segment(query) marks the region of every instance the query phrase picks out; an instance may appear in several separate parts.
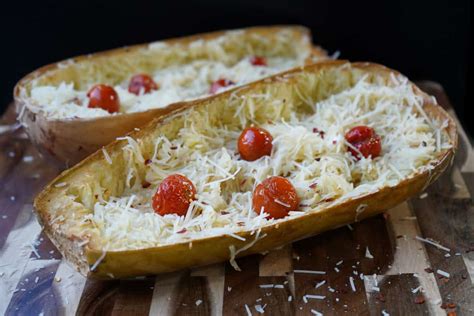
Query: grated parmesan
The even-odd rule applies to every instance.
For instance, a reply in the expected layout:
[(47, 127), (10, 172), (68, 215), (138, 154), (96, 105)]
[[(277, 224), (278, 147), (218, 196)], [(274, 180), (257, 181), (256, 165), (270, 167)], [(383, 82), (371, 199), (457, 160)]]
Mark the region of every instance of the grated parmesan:
[[(139, 168), (145, 161), (141, 148), (141, 143), (128, 136), (121, 139), (127, 142), (122, 149), (127, 166), (125, 188), (123, 194), (95, 202), (91, 219), (100, 233), (100, 241), (112, 250), (137, 249), (224, 235), (243, 241), (239, 233), (246, 231), (257, 236), (240, 248), (233, 245), (229, 247), (232, 267), (239, 269), (234, 257), (253, 246), (260, 238), (260, 228), (286, 219), (269, 219), (264, 212), (255, 212), (252, 208), (252, 192), (257, 184), (272, 175), (285, 175), (295, 187), (300, 199), (300, 209), (289, 213), (289, 218), (299, 217), (310, 212), (317, 212), (326, 206), (399, 184), (401, 176), (406, 178), (430, 167), (429, 162), (435, 158), (436, 149), (435, 122), (428, 122), (419, 112), (422, 97), (415, 95), (407, 80), (398, 77), (399, 85), (384, 86), (361, 79), (353, 86), (316, 102), (303, 94), (300, 98), (308, 101), (308, 110), (303, 113), (294, 110), (295, 105), (272, 98), (266, 93), (241, 97), (233, 95), (230, 102), (239, 102), (236, 108), (228, 108), (235, 121), (222, 125), (212, 122), (208, 112), (191, 109), (183, 117), (184, 123), (175, 139), (169, 139), (163, 135), (155, 139), (153, 154), (144, 171)], [(150, 206), (151, 198), (160, 182), (167, 176), (174, 173), (183, 174), (194, 182), (198, 193), (184, 218), (171, 213), (160, 217)], [(241, 160), (235, 155), (237, 139), (243, 127), (256, 122), (263, 102), (277, 104), (262, 109), (275, 111), (280, 120), (259, 124), (273, 135), (272, 157), (266, 156), (251, 162)], [(383, 155), (374, 159), (364, 158), (357, 160), (349, 153), (343, 140), (345, 131), (358, 124), (371, 125), (382, 138)], [(322, 271), (295, 270), (295, 273), (326, 274)], [(367, 207), (362, 203), (357, 209), (356, 218)], [(324, 138), (314, 132), (315, 127), (324, 132)], [(145, 180), (152, 185), (145, 189), (140, 184)], [(441, 146), (447, 146), (444, 137)]]

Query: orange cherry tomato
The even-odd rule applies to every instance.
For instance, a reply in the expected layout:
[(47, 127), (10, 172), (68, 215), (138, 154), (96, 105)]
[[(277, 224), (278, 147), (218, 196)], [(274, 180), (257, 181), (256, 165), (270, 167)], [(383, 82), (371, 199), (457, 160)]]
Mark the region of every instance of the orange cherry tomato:
[[(353, 146), (366, 158), (370, 157), (374, 158), (378, 157), (381, 153), (381, 140), (380, 136), (375, 133), (374, 129), (367, 126), (356, 126), (348, 131), (345, 135), (345, 139)], [(359, 157), (359, 153), (350, 147), (348, 149), (354, 157), (359, 160), (362, 157)]]
[(119, 103), (119, 98), (117, 93), (113, 87), (103, 84), (96, 84), (88, 91), (87, 96), (89, 99), (88, 108), (101, 108), (108, 111), (110, 113), (114, 113), (119, 111), (120, 104)]
[(193, 183), (186, 177), (178, 174), (174, 174), (165, 178), (160, 184), (155, 194), (152, 199), (152, 206), (155, 212), (162, 216), (168, 214), (176, 214), (180, 216), (185, 216), (191, 202), (195, 199), (196, 189)]
[(299, 199), (295, 189), (291, 183), (285, 178), (278, 176), (274, 176), (264, 180), (263, 182), (256, 186), (253, 197), (253, 209), (256, 213), (260, 214), (262, 207), (264, 212), (269, 214), (268, 218), (273, 218), (277, 219), (287, 216), (289, 212), (297, 210), (299, 205)]
[(146, 74), (137, 74), (132, 77), (129, 84), (128, 90), (129, 92), (134, 94), (139, 95), (142, 90), (144, 94), (149, 93), (153, 90), (157, 90), (158, 86), (150, 76)]
[(250, 63), (255, 66), (267, 66), (267, 62), (265, 57), (258, 56), (254, 56), (250, 58)]
[(210, 94), (214, 94), (219, 90), (225, 87), (236, 84), (230, 80), (224, 79), (218, 79), (212, 83), (209, 92)]
[(264, 129), (256, 127), (249, 127), (244, 129), (239, 137), (238, 142), (238, 150), (242, 159), (249, 161), (253, 161), (258, 159), (263, 156), (270, 156), (272, 148), (272, 143), (273, 139), (270, 133)]

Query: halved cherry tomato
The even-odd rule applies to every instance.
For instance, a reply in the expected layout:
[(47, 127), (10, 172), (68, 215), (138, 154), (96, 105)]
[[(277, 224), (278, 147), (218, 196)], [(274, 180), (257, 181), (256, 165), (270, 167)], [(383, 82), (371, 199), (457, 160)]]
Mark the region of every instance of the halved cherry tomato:
[(250, 63), (255, 66), (267, 66), (267, 63), (266, 58), (259, 56), (254, 56), (250, 58)]
[(209, 92), (210, 94), (214, 94), (219, 90), (225, 87), (236, 84), (232, 81), (227, 79), (218, 79), (212, 83)]
[(158, 89), (158, 86), (150, 76), (146, 74), (137, 74), (132, 77), (129, 84), (128, 90), (129, 92), (134, 94), (139, 95), (142, 90), (144, 94), (145, 94)]
[(157, 191), (152, 199), (152, 206), (155, 212), (159, 214), (159, 215), (174, 214), (181, 216), (185, 215), (191, 202), (195, 199), (196, 189), (193, 183), (186, 177), (178, 174), (174, 174), (167, 177), (161, 182)]
[(108, 111), (110, 113), (114, 113), (119, 111), (119, 98), (117, 93), (113, 87), (103, 84), (94, 85), (88, 92), (87, 95), (89, 99), (88, 108), (101, 108)]
[(264, 180), (263, 182), (256, 186), (253, 197), (253, 209), (256, 213), (260, 214), (262, 207), (264, 212), (269, 214), (268, 218), (273, 218), (277, 219), (287, 216), (289, 212), (297, 210), (300, 202), (295, 189), (291, 183), (285, 178), (278, 176), (274, 176)]
[[(356, 126), (348, 131), (345, 135), (345, 139), (353, 146), (367, 159), (370, 155), (373, 159), (379, 156), (381, 152), (381, 139), (379, 135), (371, 128), (367, 126)], [(348, 149), (354, 157), (359, 160), (361, 158), (358, 152), (348, 146)]]
[(256, 127), (249, 127), (244, 129), (239, 137), (238, 142), (238, 150), (242, 159), (249, 161), (253, 161), (258, 159), (263, 156), (270, 155), (272, 148), (272, 143), (273, 139), (270, 133), (264, 129)]

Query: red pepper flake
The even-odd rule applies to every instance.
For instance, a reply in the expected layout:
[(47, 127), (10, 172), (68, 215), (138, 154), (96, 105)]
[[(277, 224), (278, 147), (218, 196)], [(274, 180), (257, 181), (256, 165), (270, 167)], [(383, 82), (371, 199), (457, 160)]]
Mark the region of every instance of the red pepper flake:
[(187, 230), (188, 229), (184, 228), (176, 233), (181, 234), (187, 232)]
[(456, 304), (452, 302), (451, 302), (447, 304), (447, 307), (451, 309), (455, 309), (456, 308)]
[(221, 211), (221, 213), (220, 211), (221, 215), (226, 215), (230, 213), (227, 211)]
[(376, 299), (377, 300), (381, 302), (385, 302), (386, 300), (384, 296), (382, 295), (384, 294), (379, 294), (375, 297)]
[(312, 131), (314, 132), (312, 133), (318, 133), (321, 138), (324, 139), (325, 132), (321, 130), (317, 129), (319, 128), (314, 127)]
[(311, 189), (315, 189), (317, 187), (317, 183), (314, 183), (309, 186)]
[(240, 186), (242, 186), (246, 183), (246, 179), (245, 179), (240, 182)]
[(425, 299), (423, 295), (419, 295), (417, 296), (416, 296), (414, 301), (416, 305), (417, 304), (423, 304), (425, 303)]
[(147, 188), (151, 186), (151, 183), (147, 181), (143, 181), (142, 184), (142, 188)]
[(238, 222), (237, 224), (240, 226), (244, 226), (246, 224), (243, 222)]
[(146, 159), (144, 163), (146, 164), (144, 165), (148, 165), (153, 161), (151, 159)]
[(315, 160), (319, 162), (321, 159), (322, 158), (319, 157), (315, 158)]
[(435, 271), (430, 267), (428, 267), (423, 270), (428, 273), (432, 273)]
[(338, 141), (334, 140), (333, 139), (332, 144), (336, 144), (337, 142)]

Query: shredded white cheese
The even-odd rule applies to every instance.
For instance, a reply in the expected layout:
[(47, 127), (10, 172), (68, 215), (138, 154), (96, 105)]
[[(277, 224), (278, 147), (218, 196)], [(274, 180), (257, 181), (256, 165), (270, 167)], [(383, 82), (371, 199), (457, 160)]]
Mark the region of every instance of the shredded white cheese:
[[(153, 76), (154, 81), (159, 85), (159, 89), (150, 91), (149, 93), (136, 95), (128, 91), (128, 85), (129, 79), (113, 87), (119, 96), (121, 113), (129, 113), (140, 112), (155, 108), (163, 108), (172, 103), (204, 97), (209, 95), (211, 85), (215, 81), (222, 78), (232, 81), (234, 84), (219, 90), (223, 91), (247, 83), (302, 65), (303, 60), (299, 58), (277, 57), (267, 57), (267, 66), (255, 66), (250, 63), (250, 55), (245, 57), (235, 64), (229, 65), (222, 61), (199, 60), (183, 65), (172, 66), (156, 71)], [(57, 86), (42, 86), (34, 87), (31, 91), (31, 97), (35, 105), (39, 104), (48, 117), (57, 119), (72, 118), (88, 118), (112, 115), (102, 108), (88, 108), (87, 90), (76, 90), (72, 83), (63, 82)], [(91, 87), (97, 83), (91, 83)]]
[[(292, 111), (293, 105), (264, 94), (239, 98), (240, 107), (233, 109), (235, 121), (228, 125), (216, 125), (207, 114), (193, 110), (186, 113), (185, 121), (176, 140), (160, 136), (155, 140), (154, 153), (145, 168), (145, 158), (138, 142), (130, 137), (122, 138), (129, 143), (122, 148), (128, 168), (125, 192), (120, 196), (98, 201), (95, 205), (91, 219), (100, 233), (100, 240), (114, 250), (135, 249), (187, 241), (213, 236), (228, 235), (239, 240), (238, 232), (255, 231), (257, 237), (241, 248), (229, 247), (231, 262), (236, 269), (235, 255), (251, 247), (259, 238), (260, 228), (286, 219), (268, 219), (265, 212), (255, 212), (252, 208), (252, 194), (255, 186), (269, 176), (284, 175), (294, 186), (300, 199), (300, 208), (289, 214), (291, 218), (314, 212), (336, 203), (398, 184), (402, 178), (408, 178), (421, 171), (431, 168), (430, 161), (434, 160), (436, 149), (435, 122), (428, 122), (419, 112), (422, 102), (405, 79), (400, 78), (397, 86), (382, 86), (362, 79), (354, 86), (317, 102), (308, 99), (307, 112)], [(236, 152), (236, 143), (242, 128), (256, 122), (262, 100), (272, 104), (271, 110), (291, 113), (279, 121), (260, 121), (260, 125), (273, 135), (273, 154), (251, 162), (240, 159)], [(161, 181), (167, 176), (176, 173), (183, 174), (193, 182), (197, 190), (197, 199), (191, 203), (186, 216), (182, 217), (172, 214), (161, 216), (154, 212), (150, 204), (151, 199)], [(364, 158), (357, 160), (348, 152), (344, 139), (345, 132), (356, 125), (370, 125), (382, 139), (382, 155), (374, 159)], [(325, 274), (321, 271), (295, 270), (295, 273)], [(367, 205), (361, 203), (356, 214), (360, 214)], [(147, 188), (142, 188), (142, 180), (152, 184)], [(446, 139), (442, 138), (442, 148), (448, 146)]]

